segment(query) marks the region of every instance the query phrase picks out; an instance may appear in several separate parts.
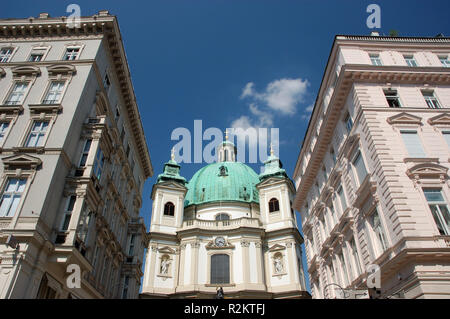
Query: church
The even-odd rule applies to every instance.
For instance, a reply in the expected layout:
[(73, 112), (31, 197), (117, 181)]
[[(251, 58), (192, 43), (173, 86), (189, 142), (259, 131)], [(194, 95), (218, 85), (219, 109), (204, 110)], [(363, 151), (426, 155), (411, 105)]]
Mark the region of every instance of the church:
[(171, 158), (164, 166), (164, 172), (158, 176), (151, 195), (153, 201), (151, 222), (141, 298), (214, 298), (219, 290), (223, 291), (226, 298), (252, 298), (259, 299), (282, 298), (310, 298), (305, 285), (301, 246), (303, 239), (297, 228), (296, 216), (292, 206), (296, 188), (283, 169), (280, 159), (275, 156), (273, 150), (264, 164), (264, 172), (259, 175), (250, 167), (236, 160), (237, 147), (226, 137), (216, 150), (217, 161), (202, 168), (188, 181), (180, 175), (180, 166), (175, 160), (173, 152)]

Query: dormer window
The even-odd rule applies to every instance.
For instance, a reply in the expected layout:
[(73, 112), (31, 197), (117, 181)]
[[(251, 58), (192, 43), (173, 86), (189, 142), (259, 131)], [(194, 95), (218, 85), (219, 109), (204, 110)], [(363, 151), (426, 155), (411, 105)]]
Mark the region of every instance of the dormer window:
[(440, 57), (439, 57), (441, 64), (442, 62), (443, 67), (448, 67), (446, 68), (450, 67), (450, 61), (448, 57), (449, 56), (442, 56)]
[(0, 51), (0, 63), (2, 63), (9, 62), (11, 57), (14, 50), (14, 48), (13, 48), (7, 47), (9, 48), (2, 48)]
[(384, 90), (384, 94), (388, 103), (389, 107), (396, 108), (400, 108), (401, 106), (401, 105), (397, 90), (391, 89), (386, 89), (388, 90)]
[(429, 108), (433, 109), (437, 109), (441, 108), (441, 107), (434, 93), (434, 91), (422, 91), (422, 94), (425, 100), (428, 107)]
[(417, 67), (418, 65), (413, 55), (404, 55), (404, 58), (406, 62), (409, 67)]
[(164, 215), (167, 216), (174, 216), (174, 211), (175, 207), (173, 203), (171, 202), (167, 202), (164, 207)]
[(377, 66), (381, 66), (383, 65), (381, 60), (379, 54), (370, 54), (370, 58), (372, 63), (372, 65)]
[(279, 210), (279, 202), (276, 198), (272, 198), (271, 200), (270, 198), (268, 205), (269, 203), (269, 211), (270, 213), (274, 212), (278, 212)]
[(69, 61), (73, 60), (77, 60), (78, 56), (79, 56), (80, 48), (78, 47), (68, 47), (64, 55), (63, 60)]

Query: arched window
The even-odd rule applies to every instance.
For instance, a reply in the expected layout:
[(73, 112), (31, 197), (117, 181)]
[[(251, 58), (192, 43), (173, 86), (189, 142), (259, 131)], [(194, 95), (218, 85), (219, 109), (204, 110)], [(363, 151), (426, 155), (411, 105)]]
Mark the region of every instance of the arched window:
[(229, 255), (225, 254), (216, 254), (211, 256), (211, 284), (230, 284), (230, 259)]
[(174, 212), (175, 208), (174, 204), (171, 202), (167, 202), (164, 207), (164, 215), (170, 216), (174, 216)]
[(216, 215), (215, 220), (217, 221), (230, 220), (230, 216), (228, 214), (224, 213), (219, 213), (221, 214)]
[(275, 198), (273, 198), (269, 200), (269, 212), (274, 212), (279, 211), (279, 201)]

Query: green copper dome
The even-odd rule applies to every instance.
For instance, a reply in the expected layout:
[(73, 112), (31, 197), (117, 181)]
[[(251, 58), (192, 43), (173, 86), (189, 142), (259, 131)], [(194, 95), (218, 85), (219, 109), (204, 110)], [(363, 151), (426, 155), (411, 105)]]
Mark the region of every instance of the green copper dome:
[(185, 206), (195, 205), (212, 202), (225, 201), (254, 202), (259, 204), (259, 195), (256, 186), (260, 181), (258, 175), (248, 166), (239, 162), (219, 162), (208, 165), (196, 172), (187, 185), (188, 189), (185, 199)]

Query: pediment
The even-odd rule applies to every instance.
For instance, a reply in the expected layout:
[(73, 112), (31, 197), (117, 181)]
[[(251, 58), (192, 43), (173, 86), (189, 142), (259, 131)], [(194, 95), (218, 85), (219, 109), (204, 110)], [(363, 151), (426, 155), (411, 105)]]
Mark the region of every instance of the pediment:
[(407, 171), (407, 175), (411, 177), (412, 178), (420, 179), (421, 178), (438, 178), (442, 179), (444, 178), (448, 178), (447, 171), (448, 173), (448, 168), (445, 167), (437, 164), (431, 163), (422, 163), (412, 167)]
[(42, 164), (42, 163), (41, 159), (25, 154), (18, 154), (20, 155), (15, 155), (6, 157), (2, 159), (3, 162), (6, 169), (22, 168), (24, 167), (32, 169), (34, 169), (38, 166)]
[(17, 66), (12, 69), (12, 72), (14, 76), (31, 75), (36, 76), (41, 74), (40, 68), (39, 68), (35, 66)]
[(158, 249), (159, 252), (162, 253), (171, 254), (175, 254), (176, 252), (176, 251), (168, 246), (164, 246), (164, 247)]
[(441, 124), (446, 125), (450, 125), (450, 115), (449, 113), (445, 113), (437, 116), (433, 117), (428, 120), (428, 123), (431, 125), (437, 125)]
[(269, 251), (278, 251), (286, 249), (286, 247), (282, 245), (278, 244), (277, 244), (273, 245), (273, 246), (269, 248)]
[(387, 121), (390, 124), (416, 124), (421, 125), (422, 123), (422, 118), (419, 117), (405, 112), (398, 114), (388, 118)]
[(49, 75), (60, 74), (71, 74), (69, 75), (76, 73), (76, 69), (75, 66), (68, 64), (57, 64), (47, 67), (47, 68)]
[(360, 134), (352, 134), (352, 135), (348, 137), (345, 143), (343, 148), (343, 152), (345, 157), (349, 158), (352, 153), (353, 155), (353, 152), (358, 145), (359, 147)]

